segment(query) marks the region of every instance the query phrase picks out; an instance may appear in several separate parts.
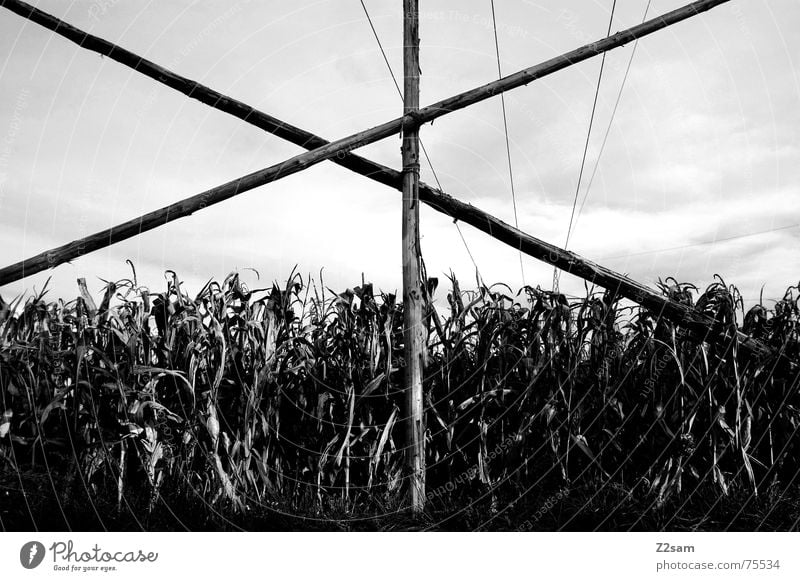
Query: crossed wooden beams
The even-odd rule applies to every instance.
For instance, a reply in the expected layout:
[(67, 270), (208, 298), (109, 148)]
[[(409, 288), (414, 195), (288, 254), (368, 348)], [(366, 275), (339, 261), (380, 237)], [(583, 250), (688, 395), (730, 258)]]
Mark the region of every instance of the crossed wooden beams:
[[(173, 72), (105, 40), (87, 33), (19, 0), (0, 0), (0, 5), (68, 39), (82, 47), (108, 57), (190, 97), (309, 150), (279, 164), (260, 170), (111, 228), (42, 253), (0, 270), (0, 286), (10, 283), (155, 228), (259, 186), (278, 180), (325, 160), (329, 160), (382, 184), (402, 190), (401, 172), (352, 153), (357, 148), (400, 132), (406, 124), (418, 126), (442, 116), (530, 82), (709, 10), (731, 0), (699, 0), (633, 27), (495, 81), (420, 109), (418, 114), (398, 118), (362, 132), (331, 142)], [(460, 201), (429, 185), (419, 183), (420, 200), (436, 210), (468, 224), (518, 250), (642, 305), (657, 315), (682, 325), (702, 337), (719, 342), (727, 349), (735, 331), (716, 328), (715, 321), (691, 307), (676, 302), (627, 277), (532, 236), (473, 206)], [(769, 356), (774, 352), (761, 342), (737, 331), (735, 335), (741, 348), (759, 357)]]

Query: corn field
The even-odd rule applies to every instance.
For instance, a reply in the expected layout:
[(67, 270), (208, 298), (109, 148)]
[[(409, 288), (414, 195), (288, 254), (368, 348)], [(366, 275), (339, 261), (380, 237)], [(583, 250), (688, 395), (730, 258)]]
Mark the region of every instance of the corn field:
[[(289, 514), (308, 522), (370, 522), (381, 527), (401, 526), (404, 510), (402, 303), (367, 282), (336, 295), (319, 282), (292, 273), (286, 282), (251, 291), (235, 273), (189, 297), (175, 272), (167, 272), (165, 290), (153, 293), (139, 283), (133, 278), (108, 284), (97, 303), (81, 280), (74, 301), (49, 300), (46, 291), (8, 303), (0, 300), (0, 482), (3, 528), (26, 528), (48, 506), (69, 521), (69, 498), (85, 498), (77, 512), (112, 519), (127, 515), (140, 524), (183, 505), (198, 507), (206, 522), (245, 523)], [(782, 301), (745, 310), (737, 289), (719, 278), (704, 290), (670, 279), (658, 283), (662, 293), (715, 319), (717, 334), (736, 328), (774, 348), (774, 357), (758, 361), (738, 351), (735, 337), (722, 347), (606, 292), (590, 290), (579, 300), (526, 285), (519, 293), (501, 284), (464, 291), (453, 274), (441, 290), (436, 279), (428, 279), (428, 292), (440, 308), (428, 310), (425, 381), (428, 524), (480, 520), (495, 529), (609, 528), (630, 510), (625, 527), (699, 528), (731, 525), (730, 510), (784, 519), (779, 527), (796, 528), (800, 510), (791, 500), (800, 463), (799, 286), (789, 286)]]

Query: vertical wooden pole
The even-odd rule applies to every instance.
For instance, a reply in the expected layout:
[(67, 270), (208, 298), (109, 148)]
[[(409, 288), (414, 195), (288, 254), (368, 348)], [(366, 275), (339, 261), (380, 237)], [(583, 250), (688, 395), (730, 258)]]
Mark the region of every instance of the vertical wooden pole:
[[(418, 514), (424, 510), (425, 500), (425, 460), (423, 398), (423, 353), (426, 348), (425, 331), (422, 320), (425, 297), (423, 293), (419, 228), (419, 127), (403, 127), (402, 154), (402, 242), (405, 368), (406, 424), (406, 446), (410, 500), (413, 511)], [(419, 43), (418, 0), (404, 0), (404, 114), (419, 111)]]

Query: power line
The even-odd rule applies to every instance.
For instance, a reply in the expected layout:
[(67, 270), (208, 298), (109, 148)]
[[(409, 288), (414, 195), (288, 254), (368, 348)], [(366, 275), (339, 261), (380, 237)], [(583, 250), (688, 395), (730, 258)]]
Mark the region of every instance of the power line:
[[(582, 180), (595, 114), (606, 57), (606, 53), (603, 53), (593, 102), (587, 134), (583, 151), (582, 159), (575, 193), (572, 208), (564, 249), (568, 248), (570, 237)], [(613, 0), (606, 37), (610, 35), (616, 4), (616, 0)], [(558, 288), (559, 272), (558, 268), (554, 267), (553, 284), (553, 290), (557, 292)]]
[[(576, 227), (587, 199), (601, 160), (620, 101), (631, 67), (638, 45), (638, 39), (635, 40), (629, 60), (624, 75), (611, 115), (592, 173), (584, 193), (581, 204), (578, 210), (575, 220), (575, 227)], [(646, 8), (643, 15), (642, 22), (646, 20), (652, 0), (648, 0)]]
[(686, 249), (707, 245), (711, 245), (760, 235), (773, 232), (791, 229), (800, 226), (799, 223), (784, 226), (720, 238), (684, 245), (657, 249), (611, 256), (603, 256), (597, 260), (611, 260), (653, 254)]
[[(504, 94), (500, 94), (507, 158), (508, 170), (512, 200), (515, 227), (519, 230), (517, 207), (511, 154), (505, 101)], [(497, 27), (494, 0), (490, 0), (496, 55), (498, 78), (502, 78), (502, 74)], [(523, 286), (525, 283), (525, 275), (521, 248), (519, 251), (519, 260)]]
[[(360, 0), (361, 5), (381, 53), (384, 61), (401, 100), (403, 99), (403, 94), (383, 46), (364, 1)], [(421, 137), (419, 139), (420, 147), (430, 169), (439, 190), (444, 191)], [(480, 276), (480, 271), (457, 220), (453, 221), (467, 252), (479, 276)]]

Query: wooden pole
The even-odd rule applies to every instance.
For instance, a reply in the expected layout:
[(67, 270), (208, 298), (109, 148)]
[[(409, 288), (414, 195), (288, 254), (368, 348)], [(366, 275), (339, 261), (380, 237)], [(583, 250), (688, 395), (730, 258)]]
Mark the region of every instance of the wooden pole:
[[(143, 233), (254, 188), (287, 176), (327, 159), (346, 160), (352, 150), (400, 132), (406, 123), (421, 124), (543, 77), (713, 8), (731, 0), (700, 0), (606, 38), (579, 48), (499, 80), (441, 101), (411, 114), (328, 144), (320, 145), (307, 153), (296, 156), (283, 163), (261, 170), (111, 228), (47, 251), (4, 268), (0, 269), (0, 286), (72, 260), (80, 256)], [(0, 0), (0, 5), (41, 24), (50, 23), (60, 34), (58, 20), (18, 0)], [(99, 51), (102, 47), (95, 43), (98, 39), (77, 31), (75, 41)], [(170, 85), (192, 91), (178, 78), (168, 81)], [(114, 59), (118, 53), (112, 49), (109, 55)], [(235, 103), (227, 103), (228, 108), (236, 109)], [(85, 37), (81, 42), (77, 39), (82, 33)], [(206, 95), (203, 99), (208, 99), (214, 95)]]
[[(426, 343), (423, 315), (425, 300), (422, 277), (419, 223), (419, 125), (407, 125), (403, 130), (402, 153), (402, 249), (405, 381), (406, 421), (406, 455), (410, 501), (413, 512), (419, 514), (425, 509), (425, 465), (423, 387), (423, 360)], [(415, 114), (419, 108), (419, 43), (418, 0), (404, 0), (404, 115)]]

